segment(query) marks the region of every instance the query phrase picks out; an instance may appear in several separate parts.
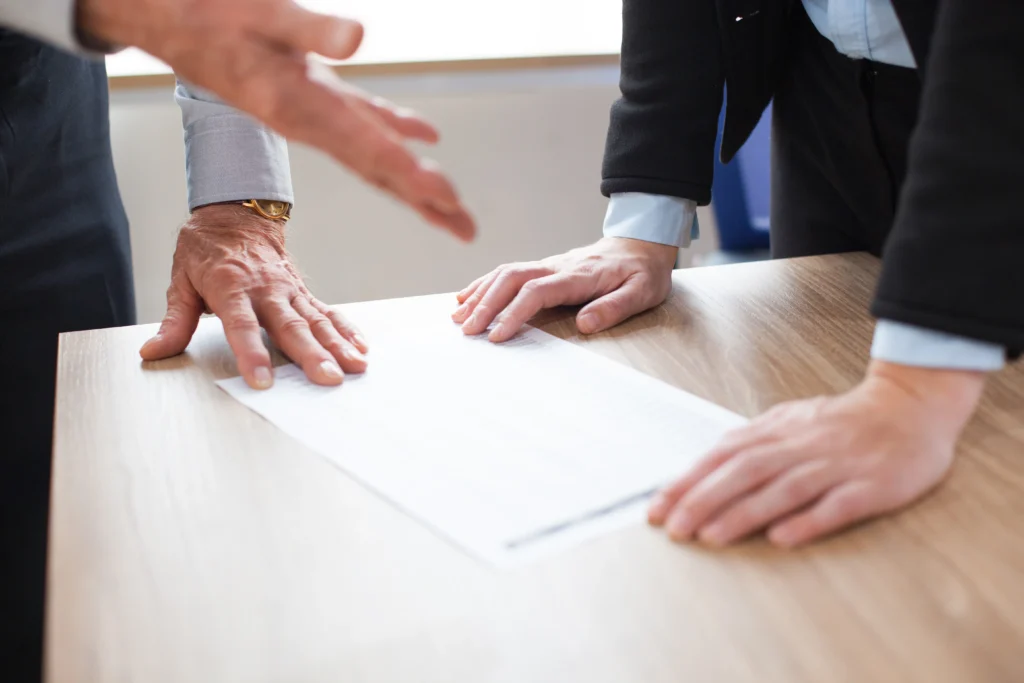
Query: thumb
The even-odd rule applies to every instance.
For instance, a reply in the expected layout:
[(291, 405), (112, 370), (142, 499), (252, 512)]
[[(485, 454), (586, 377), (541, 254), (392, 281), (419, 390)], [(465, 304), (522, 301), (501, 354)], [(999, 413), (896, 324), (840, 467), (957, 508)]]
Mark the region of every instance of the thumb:
[(186, 282), (182, 285), (172, 283), (167, 295), (167, 310), (158, 332), (155, 336), (146, 342), (140, 350), (140, 354), (143, 359), (149, 361), (159, 360), (180, 354), (185, 350), (197, 327), (204, 308), (202, 300), (191, 284)]
[(619, 288), (584, 307), (577, 316), (577, 327), (582, 334), (594, 334), (608, 329), (645, 310), (652, 307), (644, 278), (634, 276), (627, 279)]
[(272, 40), (298, 53), (315, 53), (328, 58), (341, 60), (351, 57), (362, 43), (364, 32), (362, 24), (356, 21), (313, 12), (303, 8), (290, 0), (277, 0), (278, 10), (273, 20), (259, 22), (255, 28)]

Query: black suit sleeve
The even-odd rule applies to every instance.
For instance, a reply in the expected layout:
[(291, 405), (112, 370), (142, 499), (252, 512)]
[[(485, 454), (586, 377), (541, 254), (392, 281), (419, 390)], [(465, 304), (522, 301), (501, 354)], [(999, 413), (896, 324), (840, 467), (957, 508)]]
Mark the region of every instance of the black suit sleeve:
[(1019, 0), (944, 0), (940, 7), (927, 66), (919, 122), (911, 141), (909, 167), (893, 230), (884, 252), (883, 269), (873, 309), (875, 316), (1005, 345), (1014, 357), (1024, 346), (1024, 3)]
[(724, 76), (714, 0), (624, 0), (621, 75), (621, 98), (613, 105), (603, 167), (602, 193), (639, 192), (680, 197), (706, 204), (710, 201), (718, 118), (721, 105)]

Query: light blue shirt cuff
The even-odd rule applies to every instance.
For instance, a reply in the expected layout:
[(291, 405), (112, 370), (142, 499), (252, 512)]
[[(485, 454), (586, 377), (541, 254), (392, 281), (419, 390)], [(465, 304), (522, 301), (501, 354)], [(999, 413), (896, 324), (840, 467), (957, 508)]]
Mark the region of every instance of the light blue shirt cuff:
[(939, 369), (974, 371), (996, 371), (1002, 369), (1006, 362), (1006, 349), (1000, 345), (972, 339), (889, 320), (879, 320), (876, 326), (871, 354), (874, 359), (910, 366)]
[(605, 237), (629, 238), (683, 248), (688, 247), (692, 240), (699, 236), (699, 228), (696, 218), (696, 201), (674, 197), (641, 193), (616, 193), (611, 196), (605, 220), (603, 233)]
[(287, 144), (285, 140), (250, 117), (223, 103), (211, 94), (179, 81), (174, 96), (181, 109), (184, 131), (189, 210), (208, 204), (251, 199), (273, 200), (294, 203)]

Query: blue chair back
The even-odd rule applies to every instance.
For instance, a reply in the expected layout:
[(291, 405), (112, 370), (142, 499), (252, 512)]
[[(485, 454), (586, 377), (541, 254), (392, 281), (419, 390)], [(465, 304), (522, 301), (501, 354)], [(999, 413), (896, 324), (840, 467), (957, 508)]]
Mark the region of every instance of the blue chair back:
[(715, 167), (712, 194), (712, 206), (718, 228), (721, 250), (729, 252), (767, 249), (769, 245), (770, 212), (770, 148), (771, 106), (770, 104), (748, 140), (729, 164), (722, 164), (717, 151), (720, 147), (724, 120), (724, 107), (719, 122), (718, 139), (716, 143)]

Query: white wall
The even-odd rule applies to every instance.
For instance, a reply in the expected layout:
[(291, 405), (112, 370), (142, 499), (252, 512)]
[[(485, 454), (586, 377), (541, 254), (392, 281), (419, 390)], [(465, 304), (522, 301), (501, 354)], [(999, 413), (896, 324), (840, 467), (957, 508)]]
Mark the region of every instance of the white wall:
[[(318, 297), (336, 303), (458, 290), (478, 275), (503, 262), (539, 258), (598, 239), (607, 201), (599, 194), (600, 164), (610, 104), (618, 94), (616, 68), (582, 68), (566, 70), (362, 79), (359, 85), (421, 111), (442, 130), (443, 143), (429, 152), (454, 176), (481, 229), (477, 241), (466, 247), (419, 221), (415, 215), (368, 189), (326, 157), (307, 148), (292, 146), (292, 168), (297, 198), (295, 217), (289, 224), (289, 247)], [(131, 221), (139, 322), (153, 322), (161, 317), (177, 227), (186, 217), (180, 118), (169, 90), (114, 91), (111, 108), (114, 153), (122, 195)], [(705, 212), (701, 217), (702, 236), (696, 254), (713, 247), (713, 219)]]

